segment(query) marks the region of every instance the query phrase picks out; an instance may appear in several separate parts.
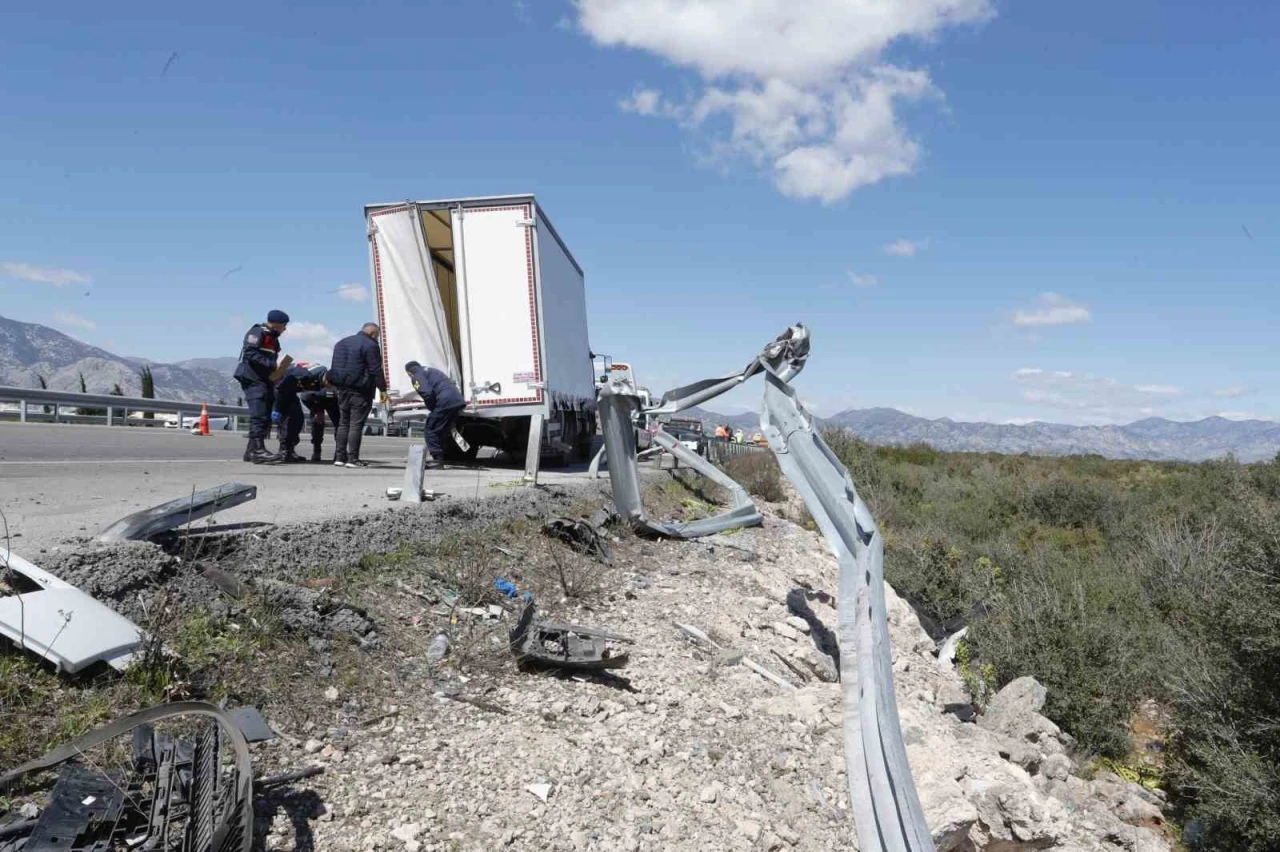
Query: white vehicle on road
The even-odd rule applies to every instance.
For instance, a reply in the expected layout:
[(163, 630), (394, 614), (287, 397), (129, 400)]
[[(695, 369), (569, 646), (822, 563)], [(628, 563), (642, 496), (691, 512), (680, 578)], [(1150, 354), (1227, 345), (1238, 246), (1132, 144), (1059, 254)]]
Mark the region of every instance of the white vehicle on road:
[[(467, 405), (456, 425), (469, 449), (452, 448), (452, 454), (473, 457), (480, 446), (491, 446), (520, 457), (529, 446), (564, 457), (588, 458), (595, 430), (595, 388), (588, 336), (584, 274), (532, 195), (371, 204), (365, 210), (375, 302), (394, 417), (422, 416), (425, 411), (403, 367), (410, 360), (446, 372), (460, 389)], [(539, 430), (530, 441), (531, 426)]]

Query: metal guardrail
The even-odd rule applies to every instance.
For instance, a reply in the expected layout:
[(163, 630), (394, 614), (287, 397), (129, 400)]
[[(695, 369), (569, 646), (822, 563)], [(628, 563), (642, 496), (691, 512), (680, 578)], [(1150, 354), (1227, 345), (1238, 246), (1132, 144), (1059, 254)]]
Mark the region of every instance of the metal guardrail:
[[(697, 382), (668, 392), (657, 407), (644, 413), (674, 413), (712, 398), (763, 372), (766, 385), (760, 420), (762, 431), (783, 472), (799, 492), (818, 527), (836, 555), (839, 567), (838, 618), (841, 680), (844, 693), (845, 760), (858, 845), (862, 852), (924, 852), (934, 849), (907, 758), (894, 690), (883, 571), (883, 538), (844, 466), (821, 438), (790, 383), (806, 364), (810, 347), (808, 330), (797, 324), (783, 333), (738, 373)], [(602, 389), (600, 397), (601, 424), (608, 444), (613, 495), (618, 511), (638, 527), (663, 532), (645, 518), (639, 486), (631, 412), (644, 410), (634, 389), (621, 385)], [(671, 533), (689, 537), (712, 529), (682, 529)]]
[[(4, 386), (0, 386), (0, 402), (18, 403), (18, 421), (41, 420), (51, 418), (55, 422), (65, 419), (85, 420), (85, 416), (70, 416), (60, 413), (59, 408), (102, 409), (106, 417), (94, 417), (94, 421), (105, 419), (106, 425), (115, 425), (116, 412), (121, 412), (120, 419), (125, 423), (129, 412), (156, 412), (176, 415), (180, 425), (183, 414), (200, 414), (204, 403), (174, 400), (152, 399)], [(215, 404), (208, 404), (208, 413), (212, 416), (232, 417), (232, 429), (236, 427), (238, 418), (248, 416), (248, 407)], [(52, 407), (52, 411), (46, 415), (38, 409), (44, 406)]]
[(723, 438), (709, 437), (705, 439), (706, 456), (713, 464), (723, 464), (730, 459), (745, 455), (763, 453), (768, 449), (752, 443), (739, 443)]

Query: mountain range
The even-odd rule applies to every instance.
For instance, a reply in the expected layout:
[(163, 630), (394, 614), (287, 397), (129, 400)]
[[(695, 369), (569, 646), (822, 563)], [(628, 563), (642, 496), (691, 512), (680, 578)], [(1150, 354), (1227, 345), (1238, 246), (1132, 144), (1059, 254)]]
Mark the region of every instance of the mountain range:
[[(890, 408), (850, 409), (817, 421), (823, 426), (847, 428), (871, 444), (899, 446), (922, 442), (942, 451), (1045, 455), (1097, 454), (1107, 458), (1200, 461), (1232, 455), (1244, 462), (1270, 460), (1280, 453), (1280, 422), (1256, 420), (1231, 420), (1216, 416), (1186, 423), (1153, 417), (1125, 425), (1081, 426), (1042, 422), (1007, 424), (960, 422), (947, 418), (925, 419)], [(702, 420), (709, 428), (724, 423), (751, 433), (759, 429), (759, 418), (753, 413), (726, 415), (696, 408), (686, 414)]]
[[(1186, 423), (1151, 417), (1125, 425), (1079, 426), (1053, 423), (1003, 424), (960, 422), (947, 418), (925, 419), (890, 408), (850, 409), (820, 420), (821, 425), (847, 428), (868, 442), (879, 445), (925, 443), (940, 450), (1045, 455), (1097, 454), (1108, 458), (1199, 461), (1231, 455), (1244, 462), (1270, 459), (1280, 453), (1280, 423), (1260, 420), (1239, 421), (1216, 417)], [(81, 374), (90, 393), (107, 393), (118, 383), (127, 396), (141, 395), (140, 368), (151, 368), (157, 397), (187, 401), (234, 402), (241, 397), (241, 388), (231, 376), (237, 357), (198, 358), (166, 364), (139, 357), (120, 356), (82, 342), (46, 326), (0, 317), (0, 385), (37, 388), (42, 375), (52, 390), (79, 391)], [(710, 428), (721, 422), (752, 433), (759, 428), (755, 413), (728, 415), (694, 407), (685, 416), (700, 419)]]
[(123, 357), (84, 343), (58, 331), (39, 324), (21, 322), (0, 316), (0, 385), (36, 388), (42, 376), (51, 390), (79, 391), (81, 374), (88, 392), (106, 394), (118, 383), (126, 396), (138, 397), (141, 393), (140, 369), (145, 366), (151, 369), (157, 398), (214, 403), (222, 400), (233, 404), (243, 395), (240, 386), (231, 376), (237, 362), (235, 357), (193, 359), (170, 364), (159, 363), (142, 358)]

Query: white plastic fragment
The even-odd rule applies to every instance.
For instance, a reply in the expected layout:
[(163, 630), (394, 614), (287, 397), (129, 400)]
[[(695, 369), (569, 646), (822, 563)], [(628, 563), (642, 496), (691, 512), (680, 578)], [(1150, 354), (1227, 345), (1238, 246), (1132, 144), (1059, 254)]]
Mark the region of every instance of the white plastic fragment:
[(37, 587), (33, 590), (0, 597), (0, 634), (22, 649), (43, 657), (63, 672), (75, 673), (92, 664), (101, 661), (120, 671), (124, 670), (144, 640), (140, 627), (81, 590), (0, 546), (0, 578), (4, 575), (4, 565)]

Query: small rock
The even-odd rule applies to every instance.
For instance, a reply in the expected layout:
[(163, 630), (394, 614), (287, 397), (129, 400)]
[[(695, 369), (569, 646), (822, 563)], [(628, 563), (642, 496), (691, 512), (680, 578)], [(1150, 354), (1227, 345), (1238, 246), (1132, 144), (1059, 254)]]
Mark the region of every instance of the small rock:
[(738, 832), (753, 843), (760, 839), (762, 832), (762, 827), (758, 822), (751, 820), (739, 820), (736, 824)]
[(324, 748), (324, 743), (321, 741), (313, 738), (306, 741), (303, 747), (305, 754), (314, 754), (320, 751)]
[(772, 630), (776, 633), (788, 639), (795, 640), (799, 638), (800, 634), (797, 630), (786, 623), (780, 622), (775, 622), (770, 625)]
[(379, 759), (383, 765), (391, 765), (397, 763), (399, 760), (399, 756), (395, 754), (385, 754)]
[(28, 802), (19, 809), (19, 815), (24, 819), (34, 819), (40, 815), (40, 809), (37, 804)]
[(408, 849), (411, 843), (418, 847), (417, 838), (422, 830), (421, 826), (417, 823), (407, 823), (390, 831), (392, 837), (404, 843)]
[(809, 622), (798, 616), (793, 615), (786, 618), (786, 623), (802, 634), (808, 634), (811, 628)]
[(1072, 769), (1072, 761), (1064, 754), (1053, 754), (1045, 758), (1040, 765), (1040, 773), (1050, 780), (1065, 781)]
[(718, 789), (717, 785), (713, 784), (707, 786), (702, 789), (699, 795), (699, 801), (706, 804), (711, 804), (716, 802), (718, 795)]
[(718, 704), (725, 718), (732, 720), (741, 717), (741, 710), (722, 701)]
[(552, 789), (552, 785), (548, 783), (533, 783), (525, 786), (525, 789), (543, 802), (547, 802)]
[(332, 703), (338, 701), (340, 694), (336, 686), (329, 686), (324, 692), (324, 697), (327, 702)]

